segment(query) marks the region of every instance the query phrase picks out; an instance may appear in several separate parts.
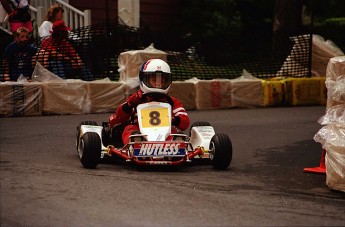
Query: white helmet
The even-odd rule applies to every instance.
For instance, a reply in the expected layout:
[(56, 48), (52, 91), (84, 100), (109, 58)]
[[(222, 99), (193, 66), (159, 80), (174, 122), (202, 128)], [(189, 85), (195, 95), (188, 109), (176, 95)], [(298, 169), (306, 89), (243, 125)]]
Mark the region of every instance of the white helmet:
[(172, 81), (171, 75), (170, 66), (164, 61), (160, 59), (151, 59), (147, 61), (141, 66), (141, 67), (139, 75), (140, 87), (141, 90), (145, 93), (156, 92), (163, 93), (167, 94), (171, 84), (171, 79)]

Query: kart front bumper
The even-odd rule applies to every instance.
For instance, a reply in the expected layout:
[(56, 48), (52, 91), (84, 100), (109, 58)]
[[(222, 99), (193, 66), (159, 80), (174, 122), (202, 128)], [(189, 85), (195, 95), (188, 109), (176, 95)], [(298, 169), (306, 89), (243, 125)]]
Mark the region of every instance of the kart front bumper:
[(130, 145), (126, 145), (123, 149), (118, 149), (112, 146), (107, 146), (107, 151), (108, 155), (113, 156), (117, 156), (122, 158), (129, 162), (132, 162), (138, 165), (168, 165), (173, 166), (180, 165), (186, 162), (190, 162), (195, 156), (201, 156), (204, 154), (204, 150), (201, 146), (197, 148), (192, 151), (188, 152), (183, 156), (179, 157), (170, 157), (157, 156), (141, 157), (137, 157), (130, 153), (129, 149), (128, 149)]

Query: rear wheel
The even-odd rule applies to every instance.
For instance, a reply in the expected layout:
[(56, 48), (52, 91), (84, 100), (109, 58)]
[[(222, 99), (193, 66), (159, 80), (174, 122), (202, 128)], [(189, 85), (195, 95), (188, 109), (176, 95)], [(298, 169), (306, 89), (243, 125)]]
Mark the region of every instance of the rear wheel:
[(213, 167), (216, 169), (223, 170), (228, 168), (231, 162), (232, 158), (232, 152), (233, 154), (232, 148), (232, 144), (230, 138), (225, 134), (215, 134), (212, 138), (210, 143), (209, 152), (209, 156), (212, 162)]
[(79, 151), (79, 157), (82, 164), (85, 168), (95, 168), (98, 164), (100, 160), (101, 152), (101, 142), (100, 138), (98, 134), (94, 132), (87, 132), (80, 138)]
[(122, 147), (124, 145), (122, 141), (122, 134), (124, 129), (124, 125), (122, 124), (117, 124), (119, 125), (115, 125), (111, 130), (110, 143), (116, 147)]
[(97, 122), (93, 121), (83, 121), (77, 126), (76, 135), (76, 148), (78, 153), (78, 149), (80, 137), (80, 129), (81, 125), (92, 125), (96, 126), (98, 125)]

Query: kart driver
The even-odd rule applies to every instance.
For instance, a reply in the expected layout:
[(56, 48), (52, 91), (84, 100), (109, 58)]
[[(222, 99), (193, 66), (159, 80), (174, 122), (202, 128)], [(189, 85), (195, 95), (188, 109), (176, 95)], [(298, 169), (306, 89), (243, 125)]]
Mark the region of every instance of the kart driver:
[[(158, 101), (162, 102), (167, 101), (165, 97), (155, 99), (150, 96), (145, 99), (147, 100), (142, 100), (143, 94), (153, 92), (167, 94), (169, 90), (172, 81), (170, 67), (166, 62), (160, 59), (152, 59), (145, 62), (141, 67), (139, 74), (140, 89), (129, 97), (126, 102), (120, 105), (114, 114), (109, 117), (108, 122), (111, 129), (116, 125), (121, 124), (125, 124), (122, 136), (122, 140), (125, 145), (129, 142), (129, 136), (139, 130), (139, 127), (136, 114), (136, 107), (140, 104), (153, 101)], [(187, 129), (190, 123), (190, 120), (187, 113), (182, 104), (177, 98), (171, 97), (173, 101), (172, 112), (172, 129), (171, 133), (177, 133), (178, 129), (183, 131)]]

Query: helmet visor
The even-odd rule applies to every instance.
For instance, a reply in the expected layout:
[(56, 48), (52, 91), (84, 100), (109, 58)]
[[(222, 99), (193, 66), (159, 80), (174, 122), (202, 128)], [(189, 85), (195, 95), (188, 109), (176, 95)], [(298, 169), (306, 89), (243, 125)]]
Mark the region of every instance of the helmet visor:
[(150, 88), (156, 88), (165, 90), (166, 89), (170, 86), (171, 82), (171, 75), (170, 73), (166, 73), (157, 71), (155, 72), (144, 72), (143, 75), (142, 80), (145, 85)]

